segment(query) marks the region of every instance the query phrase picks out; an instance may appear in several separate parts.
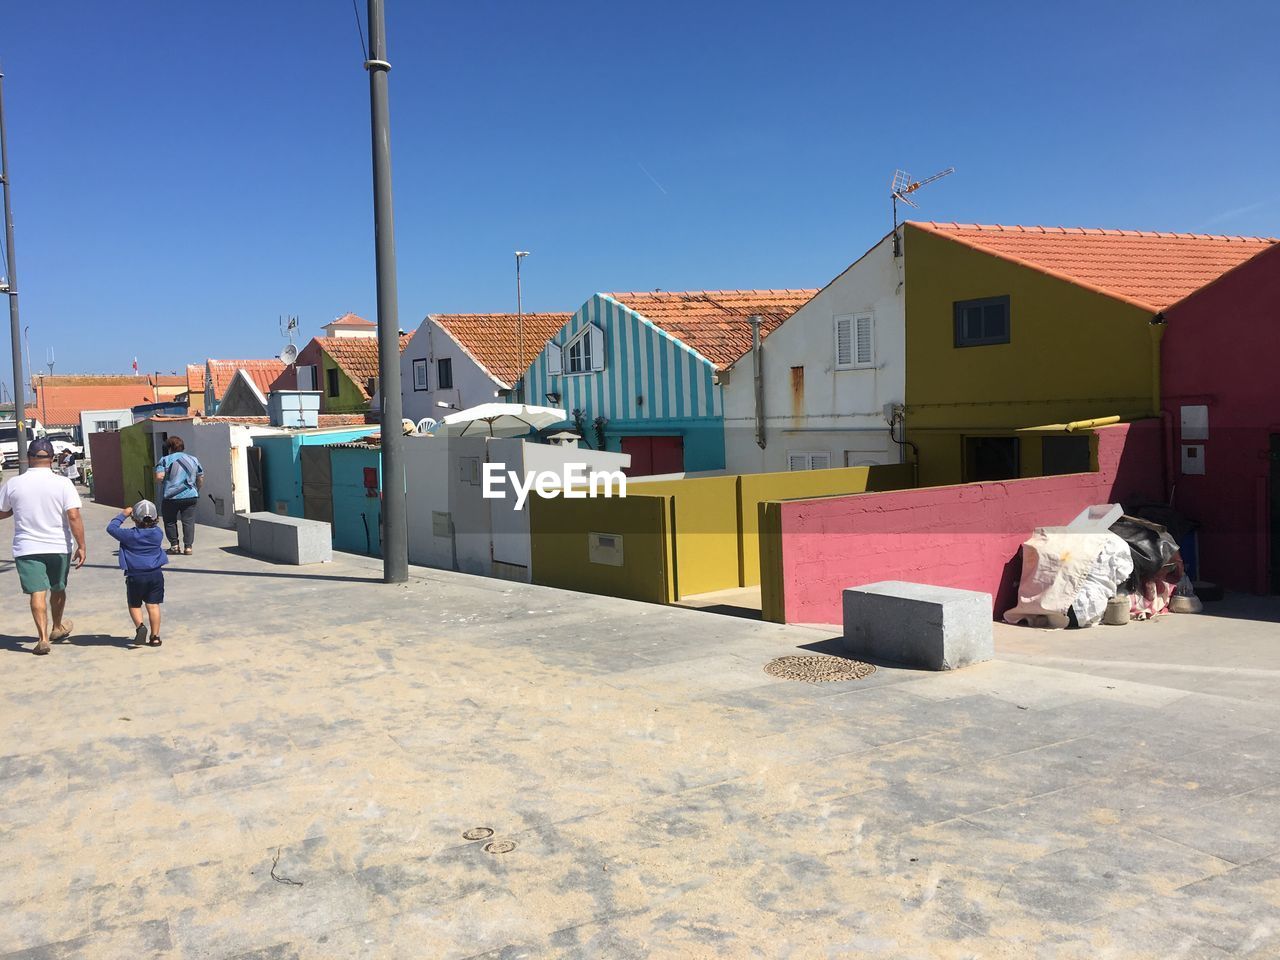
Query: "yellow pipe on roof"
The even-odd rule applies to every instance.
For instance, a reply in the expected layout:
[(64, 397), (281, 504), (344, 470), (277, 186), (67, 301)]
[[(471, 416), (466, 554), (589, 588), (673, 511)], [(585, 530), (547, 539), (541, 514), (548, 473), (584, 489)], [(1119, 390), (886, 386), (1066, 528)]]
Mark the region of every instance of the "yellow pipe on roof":
[(1074, 421), (1066, 424), (1064, 428), (1066, 432), (1074, 432), (1078, 430), (1094, 428), (1119, 423), (1121, 419), (1118, 415)]

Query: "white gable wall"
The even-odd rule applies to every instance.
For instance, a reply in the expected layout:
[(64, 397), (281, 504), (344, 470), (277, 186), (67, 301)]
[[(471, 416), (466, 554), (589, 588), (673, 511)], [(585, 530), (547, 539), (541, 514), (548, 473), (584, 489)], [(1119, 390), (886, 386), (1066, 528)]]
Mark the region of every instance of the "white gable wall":
[[(891, 237), (884, 239), (763, 340), (764, 398), (767, 446), (762, 450), (756, 443), (754, 368), (750, 352), (734, 365), (724, 388), (726, 470), (730, 473), (788, 471), (790, 455), (803, 455), (811, 462), (819, 462), (825, 452), (830, 467), (901, 461), (900, 448), (890, 440), (882, 408), (889, 403), (902, 404), (905, 396), (905, 293), (899, 261), (894, 262)], [(873, 356), (871, 365), (837, 370), (836, 347), (836, 317), (873, 316)], [(793, 367), (803, 367), (803, 391), (793, 391)], [(856, 342), (856, 323), (851, 326)]]
[[(451, 403), (459, 410), (497, 400), (496, 392), (505, 386), (493, 378), (446, 332), (427, 316), (401, 355), (401, 373), (403, 416), (416, 422), (427, 417), (439, 420), (454, 411), (437, 406), (439, 402)], [(452, 368), (453, 388), (439, 389), (437, 359), (450, 358)], [(427, 391), (415, 390), (414, 360), (427, 360)]]

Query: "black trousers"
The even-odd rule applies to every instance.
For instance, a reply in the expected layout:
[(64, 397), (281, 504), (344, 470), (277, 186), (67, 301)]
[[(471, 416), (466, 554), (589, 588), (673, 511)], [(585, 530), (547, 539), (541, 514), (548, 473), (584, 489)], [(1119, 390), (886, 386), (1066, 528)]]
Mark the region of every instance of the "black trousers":
[(178, 524), (180, 519), (182, 527), (182, 545), (188, 548), (194, 546), (195, 517), (199, 497), (191, 497), (180, 499), (163, 499), (161, 509), (166, 539), (172, 547), (179, 546), (178, 533)]

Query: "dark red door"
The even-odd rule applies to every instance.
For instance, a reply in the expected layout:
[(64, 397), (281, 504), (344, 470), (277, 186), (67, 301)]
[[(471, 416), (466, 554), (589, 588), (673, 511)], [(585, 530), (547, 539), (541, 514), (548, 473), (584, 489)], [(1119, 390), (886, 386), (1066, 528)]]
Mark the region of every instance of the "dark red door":
[(644, 476), (683, 472), (683, 438), (678, 436), (625, 436), (620, 439), (622, 453), (632, 455), (631, 466), (624, 472), (629, 476)]

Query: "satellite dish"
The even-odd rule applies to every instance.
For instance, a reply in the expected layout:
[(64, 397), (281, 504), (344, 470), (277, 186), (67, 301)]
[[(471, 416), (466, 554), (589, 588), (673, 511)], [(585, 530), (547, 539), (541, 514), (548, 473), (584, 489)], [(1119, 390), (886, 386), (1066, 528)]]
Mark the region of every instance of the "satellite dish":
[(279, 359), (286, 365), (293, 365), (297, 359), (299, 351), (294, 344), (289, 342), (279, 355)]
[(418, 421), (415, 428), (419, 434), (428, 434), (432, 433), (437, 429), (439, 425), (438, 421), (429, 417)]

